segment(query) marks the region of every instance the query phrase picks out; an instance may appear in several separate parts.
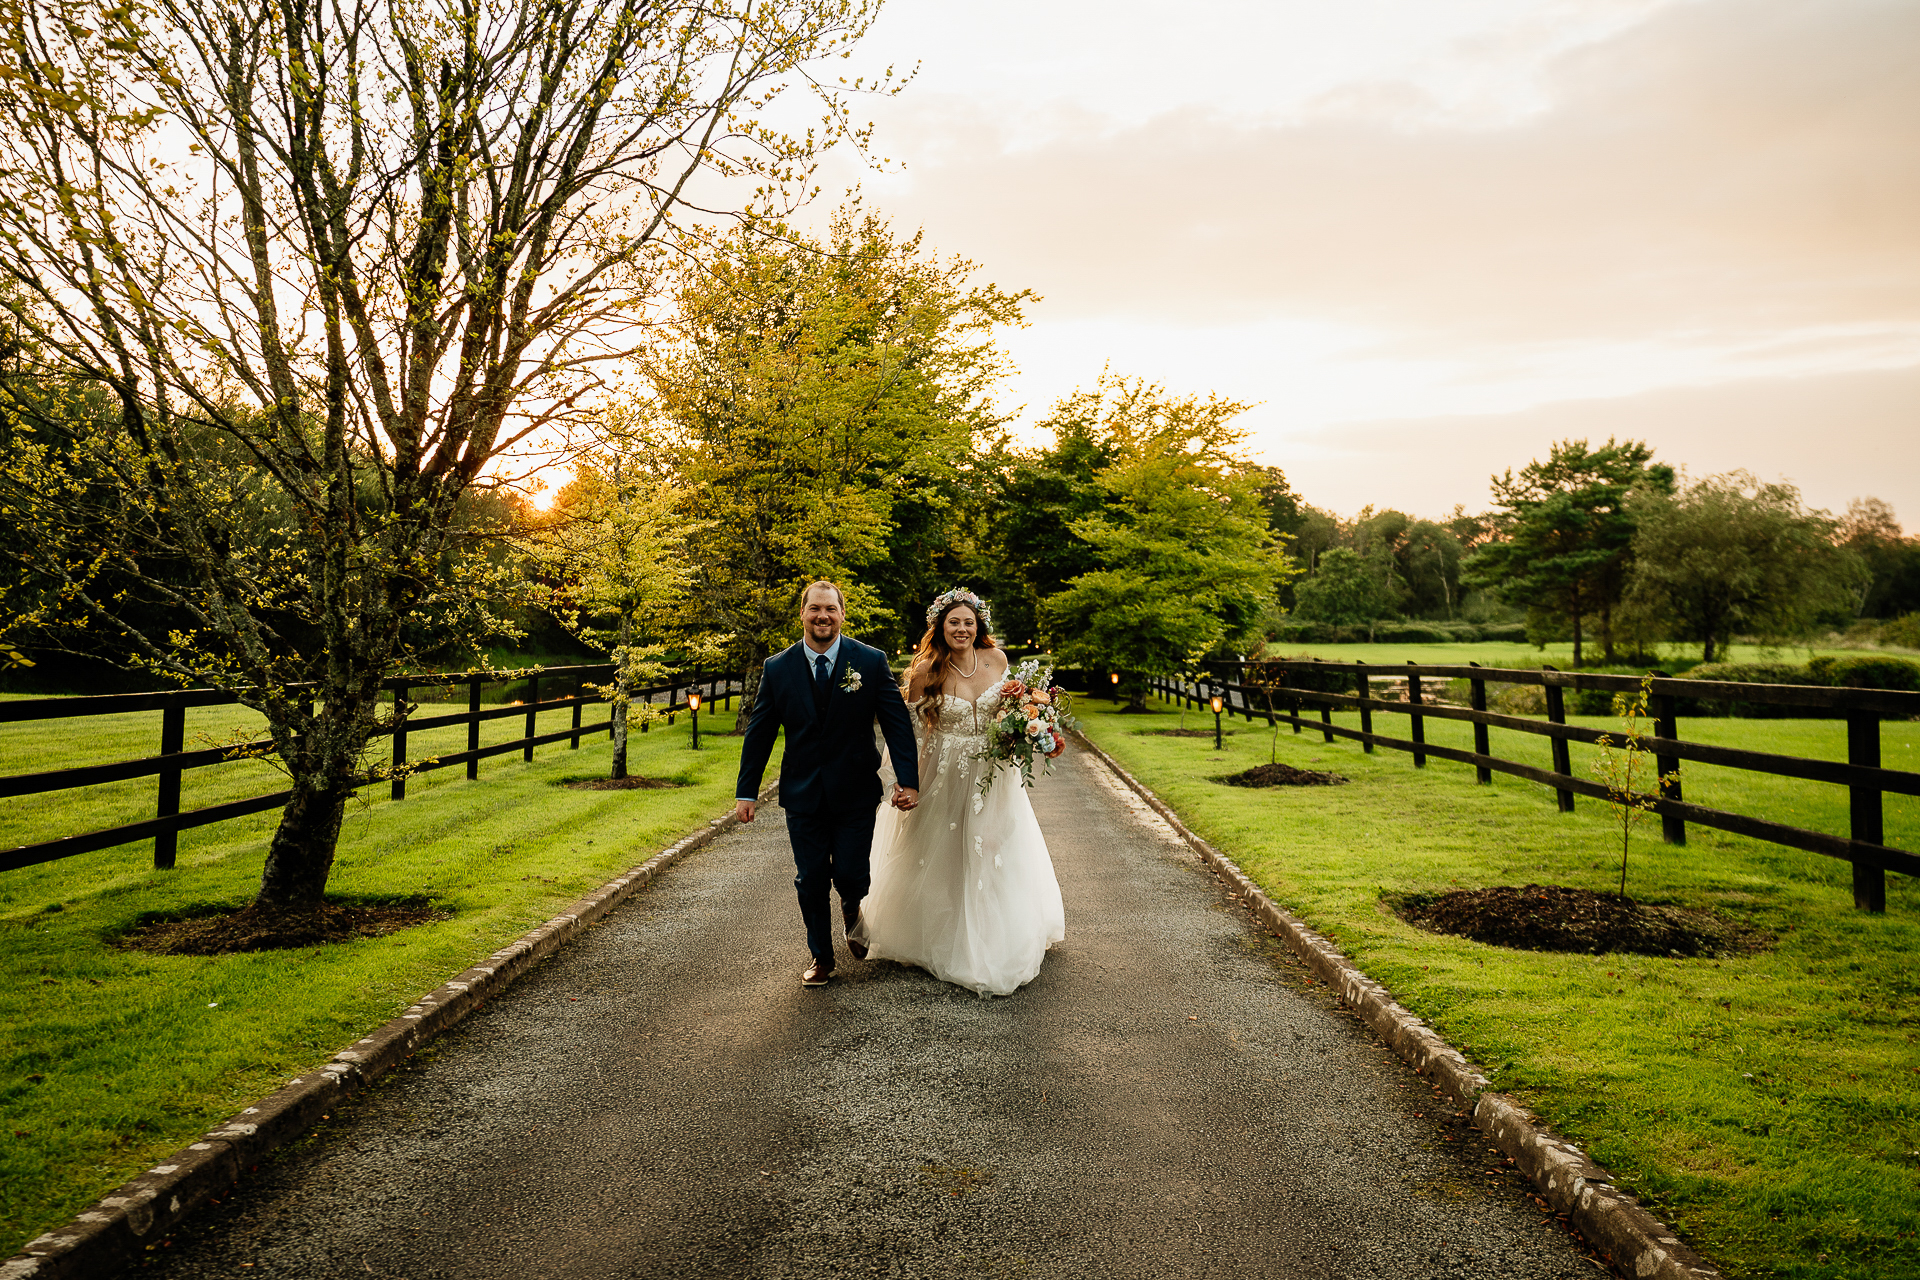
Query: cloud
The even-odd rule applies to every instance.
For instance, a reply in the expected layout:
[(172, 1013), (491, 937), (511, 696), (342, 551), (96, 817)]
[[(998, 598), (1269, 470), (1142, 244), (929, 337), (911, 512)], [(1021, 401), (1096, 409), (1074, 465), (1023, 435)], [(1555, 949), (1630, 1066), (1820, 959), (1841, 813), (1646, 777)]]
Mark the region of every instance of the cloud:
[(1189, 108), (1134, 126), (1009, 150), (1004, 129), (965, 100), (924, 101), (889, 126), (912, 161), (905, 181), (877, 184), (879, 202), (942, 246), (989, 264), (993, 279), (1047, 294), (1046, 319), (1128, 316), (1206, 324), (1256, 317), (1306, 317), (1388, 333), (1415, 355), (1442, 345), (1753, 341), (1756, 334), (1849, 330), (1871, 344), (1920, 317), (1920, 85), (1909, 56), (1920, 44), (1920, 6), (1888, 0), (1712, 0), (1668, 7), (1619, 35), (1559, 56), (1547, 70), (1548, 110), (1505, 127), (1407, 127), (1420, 114), (1405, 83), (1350, 86), (1326, 98), (1305, 124), (1254, 127)]
[(1443, 514), (1458, 502), (1475, 511), (1488, 505), (1488, 476), (1544, 456), (1553, 442), (1565, 439), (1633, 438), (1653, 444), (1657, 457), (1699, 476), (1746, 467), (1769, 480), (1784, 478), (1799, 486), (1810, 504), (1841, 512), (1852, 498), (1871, 495), (1890, 502), (1910, 532), (1920, 527), (1920, 367), (1796, 378), (1756, 379), (1714, 387), (1670, 388), (1634, 396), (1550, 403), (1519, 412), (1342, 424), (1296, 435), (1271, 459), (1284, 466), (1294, 487), (1315, 504), (1349, 514), (1368, 502), (1426, 515)]

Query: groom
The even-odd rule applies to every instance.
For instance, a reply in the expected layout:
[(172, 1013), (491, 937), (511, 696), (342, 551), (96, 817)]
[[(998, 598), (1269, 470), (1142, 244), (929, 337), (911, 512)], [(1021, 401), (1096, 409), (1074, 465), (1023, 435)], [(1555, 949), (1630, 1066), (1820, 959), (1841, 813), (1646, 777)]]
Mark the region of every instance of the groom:
[[(809, 584), (802, 596), (803, 640), (767, 660), (745, 736), (736, 790), (738, 820), (753, 822), (761, 778), (779, 728), (787, 731), (778, 789), (797, 868), (795, 883), (813, 962), (801, 978), (805, 987), (825, 986), (835, 967), (829, 903), (829, 885), (839, 888), (845, 925), (851, 932), (869, 886), (869, 854), (882, 788), (872, 726), (878, 718), (898, 779), (892, 803), (905, 811), (919, 802), (916, 750), (909, 715), (883, 652), (841, 635), (845, 599), (836, 584), (823, 580)], [(865, 948), (849, 941), (856, 959), (864, 958)]]

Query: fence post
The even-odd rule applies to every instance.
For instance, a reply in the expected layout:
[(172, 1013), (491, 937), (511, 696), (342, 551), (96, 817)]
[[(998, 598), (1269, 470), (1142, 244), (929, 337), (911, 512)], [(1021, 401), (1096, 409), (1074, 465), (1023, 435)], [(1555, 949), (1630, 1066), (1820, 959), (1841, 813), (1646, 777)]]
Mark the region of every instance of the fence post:
[[(1363, 734), (1371, 735), (1372, 731), (1371, 709), (1364, 704), (1370, 699), (1370, 685), (1364, 662), (1356, 660), (1356, 683), (1359, 697), (1362, 704), (1359, 708), (1360, 714), (1360, 724)], [(1374, 745), (1370, 740), (1362, 739), (1362, 746), (1365, 753), (1373, 753)]]
[(526, 717), (525, 734), (527, 741), (523, 748), (523, 762), (532, 762), (534, 755), (534, 746), (532, 740), (536, 735), (539, 694), (539, 676), (536, 672), (529, 680), (528, 709)]
[[(1661, 780), (1660, 796), (1677, 802), (1682, 800), (1679, 757), (1656, 753), (1657, 774)], [(1659, 737), (1678, 740), (1676, 699), (1668, 693), (1654, 696), (1656, 724), (1656, 733)], [(1683, 846), (1686, 842), (1685, 820), (1676, 814), (1662, 813), (1662, 834), (1666, 843)], [(1656, 672), (1657, 677), (1666, 679), (1666, 673)]]
[[(1485, 679), (1470, 677), (1470, 708), (1483, 714), (1487, 711)], [(1476, 755), (1487, 756), (1491, 755), (1488, 726), (1477, 720), (1474, 725), (1474, 743)], [(1479, 785), (1490, 785), (1492, 781), (1492, 769), (1480, 764), (1476, 769), (1476, 780)], [(1478, 662), (1470, 662), (1469, 666), (1479, 668)]]
[[(1415, 671), (1408, 674), (1408, 696), (1411, 709), (1410, 716), (1411, 737), (1416, 746), (1412, 754), (1415, 767), (1422, 768), (1426, 765), (1426, 753), (1419, 748), (1424, 747), (1424, 716), (1417, 710), (1423, 703), (1423, 696), (1419, 674)], [(1408, 666), (1418, 666), (1409, 659)]]
[(408, 759), (407, 733), (406, 726), (408, 699), (408, 684), (402, 680), (394, 689), (394, 715), (391, 760), (394, 770), (391, 782), (391, 799), (398, 801), (406, 797), (406, 778), (400, 767), (406, 764)]
[[(1880, 790), (1860, 785), (1849, 785), (1850, 833), (1853, 840), (1865, 843), (1884, 844), (1882, 794)], [(1878, 768), (1881, 763), (1880, 723), (1877, 715), (1855, 713), (1848, 716), (1848, 762), (1856, 766)], [(1856, 909), (1877, 913), (1885, 912), (1885, 871), (1879, 867), (1869, 867), (1855, 860), (1853, 864), (1853, 892)]]
[(580, 700), (584, 697), (584, 676), (576, 675), (574, 694), (575, 703), (572, 709), (571, 724), (572, 732), (569, 749), (577, 750), (580, 748), (583, 706)]
[[(480, 723), (479, 719), (482, 678), (472, 676), (469, 681), (469, 717), (467, 722), (468, 734), (467, 751), (476, 753), (480, 745)], [(476, 780), (478, 775), (478, 757), (470, 757), (466, 763), (466, 777), (470, 780)]]
[[(1563, 687), (1548, 680), (1544, 686), (1545, 698), (1549, 723), (1563, 727), (1566, 723)], [(1569, 741), (1563, 736), (1555, 735), (1550, 739), (1554, 772), (1569, 776), (1571, 771)], [(1569, 813), (1574, 811), (1574, 792), (1566, 789), (1555, 789), (1559, 812)], [(1554, 672), (1558, 669), (1543, 663), (1542, 672)]]
[[(185, 706), (176, 704), (163, 707), (160, 748), (160, 755), (179, 754), (184, 748)], [(180, 811), (181, 771), (177, 766), (163, 771), (158, 775), (156, 816), (163, 818), (177, 816)], [(167, 831), (156, 834), (154, 843), (153, 866), (161, 871), (175, 867), (177, 848), (177, 831)]]
[[(1320, 706), (1320, 716), (1323, 727), (1324, 742), (1331, 745), (1335, 739), (1331, 728), (1332, 722), (1332, 708), (1330, 703), (1322, 702)], [(1321, 661), (1317, 656), (1314, 660), (1316, 663)]]

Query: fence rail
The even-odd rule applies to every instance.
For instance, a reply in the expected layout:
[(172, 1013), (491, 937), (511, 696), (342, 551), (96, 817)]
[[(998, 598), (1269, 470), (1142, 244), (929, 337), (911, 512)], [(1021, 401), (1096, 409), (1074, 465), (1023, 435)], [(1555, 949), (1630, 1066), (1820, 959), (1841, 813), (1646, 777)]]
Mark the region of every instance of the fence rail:
[[(1757, 684), (1679, 679), (1656, 674), (1648, 689), (1655, 730), (1638, 741), (1655, 759), (1663, 793), (1645, 795), (1668, 843), (1684, 845), (1689, 822), (1844, 860), (1852, 864), (1855, 907), (1884, 912), (1886, 871), (1920, 877), (1920, 855), (1884, 844), (1883, 795), (1920, 796), (1920, 773), (1881, 767), (1881, 721), (1920, 718), (1920, 692)], [(1641, 681), (1629, 676), (1449, 665), (1336, 663), (1314, 659), (1211, 664), (1205, 681), (1155, 679), (1150, 686), (1163, 697), (1198, 704), (1218, 693), (1225, 713), (1321, 733), (1329, 744), (1337, 737), (1410, 754), (1417, 768), (1433, 758), (1472, 765), (1482, 785), (1497, 771), (1554, 789), (1560, 810), (1570, 812), (1578, 795), (1607, 799), (1607, 787), (1571, 772), (1569, 743), (1596, 744), (1606, 731), (1566, 723), (1566, 691), (1636, 693)], [(1812, 708), (1829, 712), (1847, 722), (1848, 760), (1844, 763), (1691, 742), (1680, 737), (1678, 705), (1682, 699)], [(1842, 837), (1685, 801), (1681, 790), (1681, 761), (1845, 786), (1849, 794), (1850, 835)], [(1491, 727), (1550, 738), (1553, 768), (1547, 769), (1494, 755), (1488, 738)], [(1543, 687), (1546, 720), (1488, 711), (1489, 683)], [(1472, 723), (1475, 747), (1470, 751), (1426, 742), (1425, 723), (1429, 718)], [(1467, 680), (1469, 706), (1435, 703), (1424, 681)], [(1407, 737), (1374, 733), (1375, 712), (1408, 716)], [(1359, 730), (1332, 722), (1335, 709), (1359, 712)], [(1405, 686), (1405, 697), (1376, 697), (1381, 683)]]
[[(392, 766), (408, 766), (390, 776), (392, 799), (405, 799), (408, 775), (465, 764), (468, 779), (477, 779), (480, 760), (517, 751), (530, 762), (537, 747), (565, 741), (576, 750), (584, 736), (613, 733), (613, 716), (583, 724), (584, 708), (608, 701), (588, 683), (612, 679), (611, 663), (544, 668), (511, 674), (464, 672), (417, 674), (385, 680), (381, 686), (393, 696), (394, 719), (376, 730), (375, 738), (392, 738)], [(240, 694), (232, 691), (197, 689), (165, 692), (0, 701), (0, 724), (72, 719), (158, 710), (162, 713), (158, 753), (154, 756), (0, 777), (0, 798), (36, 795), (146, 777), (157, 777), (155, 818), (0, 850), (0, 872), (152, 838), (155, 869), (169, 869), (175, 864), (178, 832), (282, 807), (292, 793), (284, 791), (180, 811), (181, 779), (184, 772), (250, 757), (248, 747), (267, 747), (264, 742), (185, 750), (185, 714), (188, 709), (240, 704)], [(690, 707), (684, 695), (700, 691), (711, 705), (741, 692), (739, 676), (696, 672), (629, 692), (630, 701), (643, 702), (671, 722)], [(410, 734), (466, 724), (468, 749), (415, 760), (407, 758)], [(468, 705), (461, 711), (419, 717), (409, 694), (433, 689), (452, 690), (465, 686)], [(481, 692), (487, 684), (529, 682), (528, 696), (520, 702), (482, 709)], [(524, 717), (524, 735), (507, 741), (481, 746), (481, 723)], [(541, 712), (572, 709), (569, 727), (543, 733), (536, 732)], [(539, 695), (542, 684), (568, 691), (543, 700)], [(378, 785), (387, 775), (369, 775), (360, 786)], [(648, 720), (641, 718), (640, 733), (648, 732)]]

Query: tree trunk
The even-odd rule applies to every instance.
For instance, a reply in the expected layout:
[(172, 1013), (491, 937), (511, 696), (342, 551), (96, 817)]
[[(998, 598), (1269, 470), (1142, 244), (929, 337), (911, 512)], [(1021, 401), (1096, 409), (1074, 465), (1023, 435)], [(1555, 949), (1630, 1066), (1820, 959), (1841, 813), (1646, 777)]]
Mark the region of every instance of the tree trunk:
[(628, 647), (630, 639), (630, 619), (623, 614), (621, 619), (614, 677), (615, 695), (611, 712), (613, 750), (610, 778), (614, 780), (625, 779), (628, 775), (628, 748), (630, 683), (628, 676)]
[(263, 914), (286, 914), (315, 910), (322, 905), (344, 815), (347, 792), (335, 789), (317, 790), (296, 786), (270, 844), (260, 888), (251, 910)]
[(757, 699), (763, 676), (764, 658), (757, 658), (749, 661), (743, 674), (740, 705), (732, 735), (745, 735)]
[(1571, 611), (1573, 638), (1573, 647), (1572, 662), (1575, 669), (1582, 667), (1582, 652), (1583, 638), (1581, 608), (1577, 594), (1573, 600)]
[(1615, 662), (1615, 647), (1611, 621), (1611, 602), (1603, 603), (1600, 615), (1600, 629), (1604, 660), (1608, 664)]

